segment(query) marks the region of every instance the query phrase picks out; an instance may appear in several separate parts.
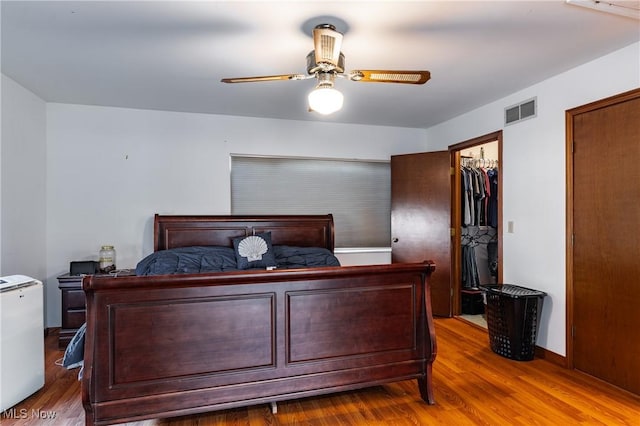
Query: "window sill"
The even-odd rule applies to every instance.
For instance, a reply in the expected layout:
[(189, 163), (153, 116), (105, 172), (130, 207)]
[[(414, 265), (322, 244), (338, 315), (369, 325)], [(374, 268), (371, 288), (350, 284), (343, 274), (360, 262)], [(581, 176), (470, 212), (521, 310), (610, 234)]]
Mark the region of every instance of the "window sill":
[(391, 247), (345, 247), (343, 248), (335, 248), (333, 253), (340, 254), (366, 253), (391, 253)]

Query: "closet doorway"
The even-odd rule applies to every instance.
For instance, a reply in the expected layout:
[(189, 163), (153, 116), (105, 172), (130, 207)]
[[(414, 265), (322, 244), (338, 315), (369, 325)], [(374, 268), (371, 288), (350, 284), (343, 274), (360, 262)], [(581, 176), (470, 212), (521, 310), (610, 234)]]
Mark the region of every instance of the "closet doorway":
[[(499, 131), (451, 146), (446, 151), (442, 151), (397, 155), (391, 157), (391, 206), (392, 262), (420, 262), (428, 259), (436, 262), (436, 269), (431, 278), (431, 294), (433, 315), (447, 317), (460, 315), (462, 311), (462, 255), (461, 238), (462, 234), (461, 171), (461, 160), (470, 152), (477, 152), (477, 167), (493, 168), (498, 171), (497, 223), (501, 223), (502, 211), (502, 179), (499, 171), (502, 148), (502, 132)], [(497, 241), (497, 281), (502, 282), (502, 231), (499, 226), (493, 231), (482, 229), (488, 235), (493, 235), (490, 240)], [(473, 297), (481, 297), (480, 290), (473, 290)], [(488, 284), (486, 280), (478, 280), (478, 284)], [(479, 240), (474, 236), (474, 243)]]
[(449, 150), (453, 165), (452, 212), (452, 280), (454, 315), (486, 328), (486, 321), (482, 292), (478, 287), (484, 284), (493, 284), (502, 282), (502, 176), (501, 168), (502, 150), (502, 130), (449, 146)]

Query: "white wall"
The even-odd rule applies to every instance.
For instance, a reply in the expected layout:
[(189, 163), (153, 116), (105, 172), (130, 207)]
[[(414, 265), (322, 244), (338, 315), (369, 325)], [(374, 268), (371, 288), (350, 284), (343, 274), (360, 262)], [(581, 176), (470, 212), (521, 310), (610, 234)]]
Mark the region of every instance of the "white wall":
[(0, 259), (0, 275), (21, 274), (44, 280), (46, 273), (46, 144), (46, 105), (44, 101), (9, 78), (2, 74), (2, 142), (0, 146), (1, 204), (0, 237), (2, 248)]
[[(565, 242), (566, 198), (565, 110), (640, 87), (640, 44), (637, 43), (576, 68), (427, 130), (429, 150), (441, 150), (450, 145), (504, 128), (503, 135), (503, 155), (501, 167), (503, 179), (503, 230), (509, 221), (514, 222), (514, 233), (504, 233), (504, 282), (546, 291), (549, 295), (545, 300), (538, 338), (538, 345), (561, 355), (566, 355), (566, 275)], [(538, 102), (538, 114), (536, 118), (503, 127), (504, 108), (535, 96)]]
[[(392, 154), (424, 151), (425, 130), (236, 117), (59, 104), (47, 104), (47, 254), (47, 277), (50, 284), (48, 326), (60, 324), (59, 291), (53, 291), (56, 276), (68, 271), (69, 261), (95, 259), (102, 244), (113, 244), (117, 252), (116, 266), (120, 268), (133, 267), (143, 257), (153, 251), (152, 214), (230, 214), (230, 153), (388, 160)], [(348, 261), (348, 255), (341, 255), (341, 261)]]

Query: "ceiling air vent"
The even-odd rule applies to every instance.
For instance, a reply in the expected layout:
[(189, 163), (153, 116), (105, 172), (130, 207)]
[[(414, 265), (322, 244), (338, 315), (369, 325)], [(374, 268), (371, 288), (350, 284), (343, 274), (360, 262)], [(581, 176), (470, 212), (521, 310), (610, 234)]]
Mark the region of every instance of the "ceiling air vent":
[(537, 115), (536, 98), (533, 98), (516, 105), (505, 108), (505, 125), (509, 125), (522, 120), (532, 118)]

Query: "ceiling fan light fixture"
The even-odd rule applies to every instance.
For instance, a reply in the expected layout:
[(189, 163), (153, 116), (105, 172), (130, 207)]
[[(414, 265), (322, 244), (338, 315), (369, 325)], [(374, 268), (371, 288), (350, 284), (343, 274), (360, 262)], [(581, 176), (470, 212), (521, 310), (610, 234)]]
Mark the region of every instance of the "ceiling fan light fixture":
[(308, 96), (308, 100), (309, 108), (314, 111), (324, 115), (329, 115), (341, 109), (343, 105), (344, 98), (341, 92), (335, 89), (331, 86), (323, 85), (318, 85)]

